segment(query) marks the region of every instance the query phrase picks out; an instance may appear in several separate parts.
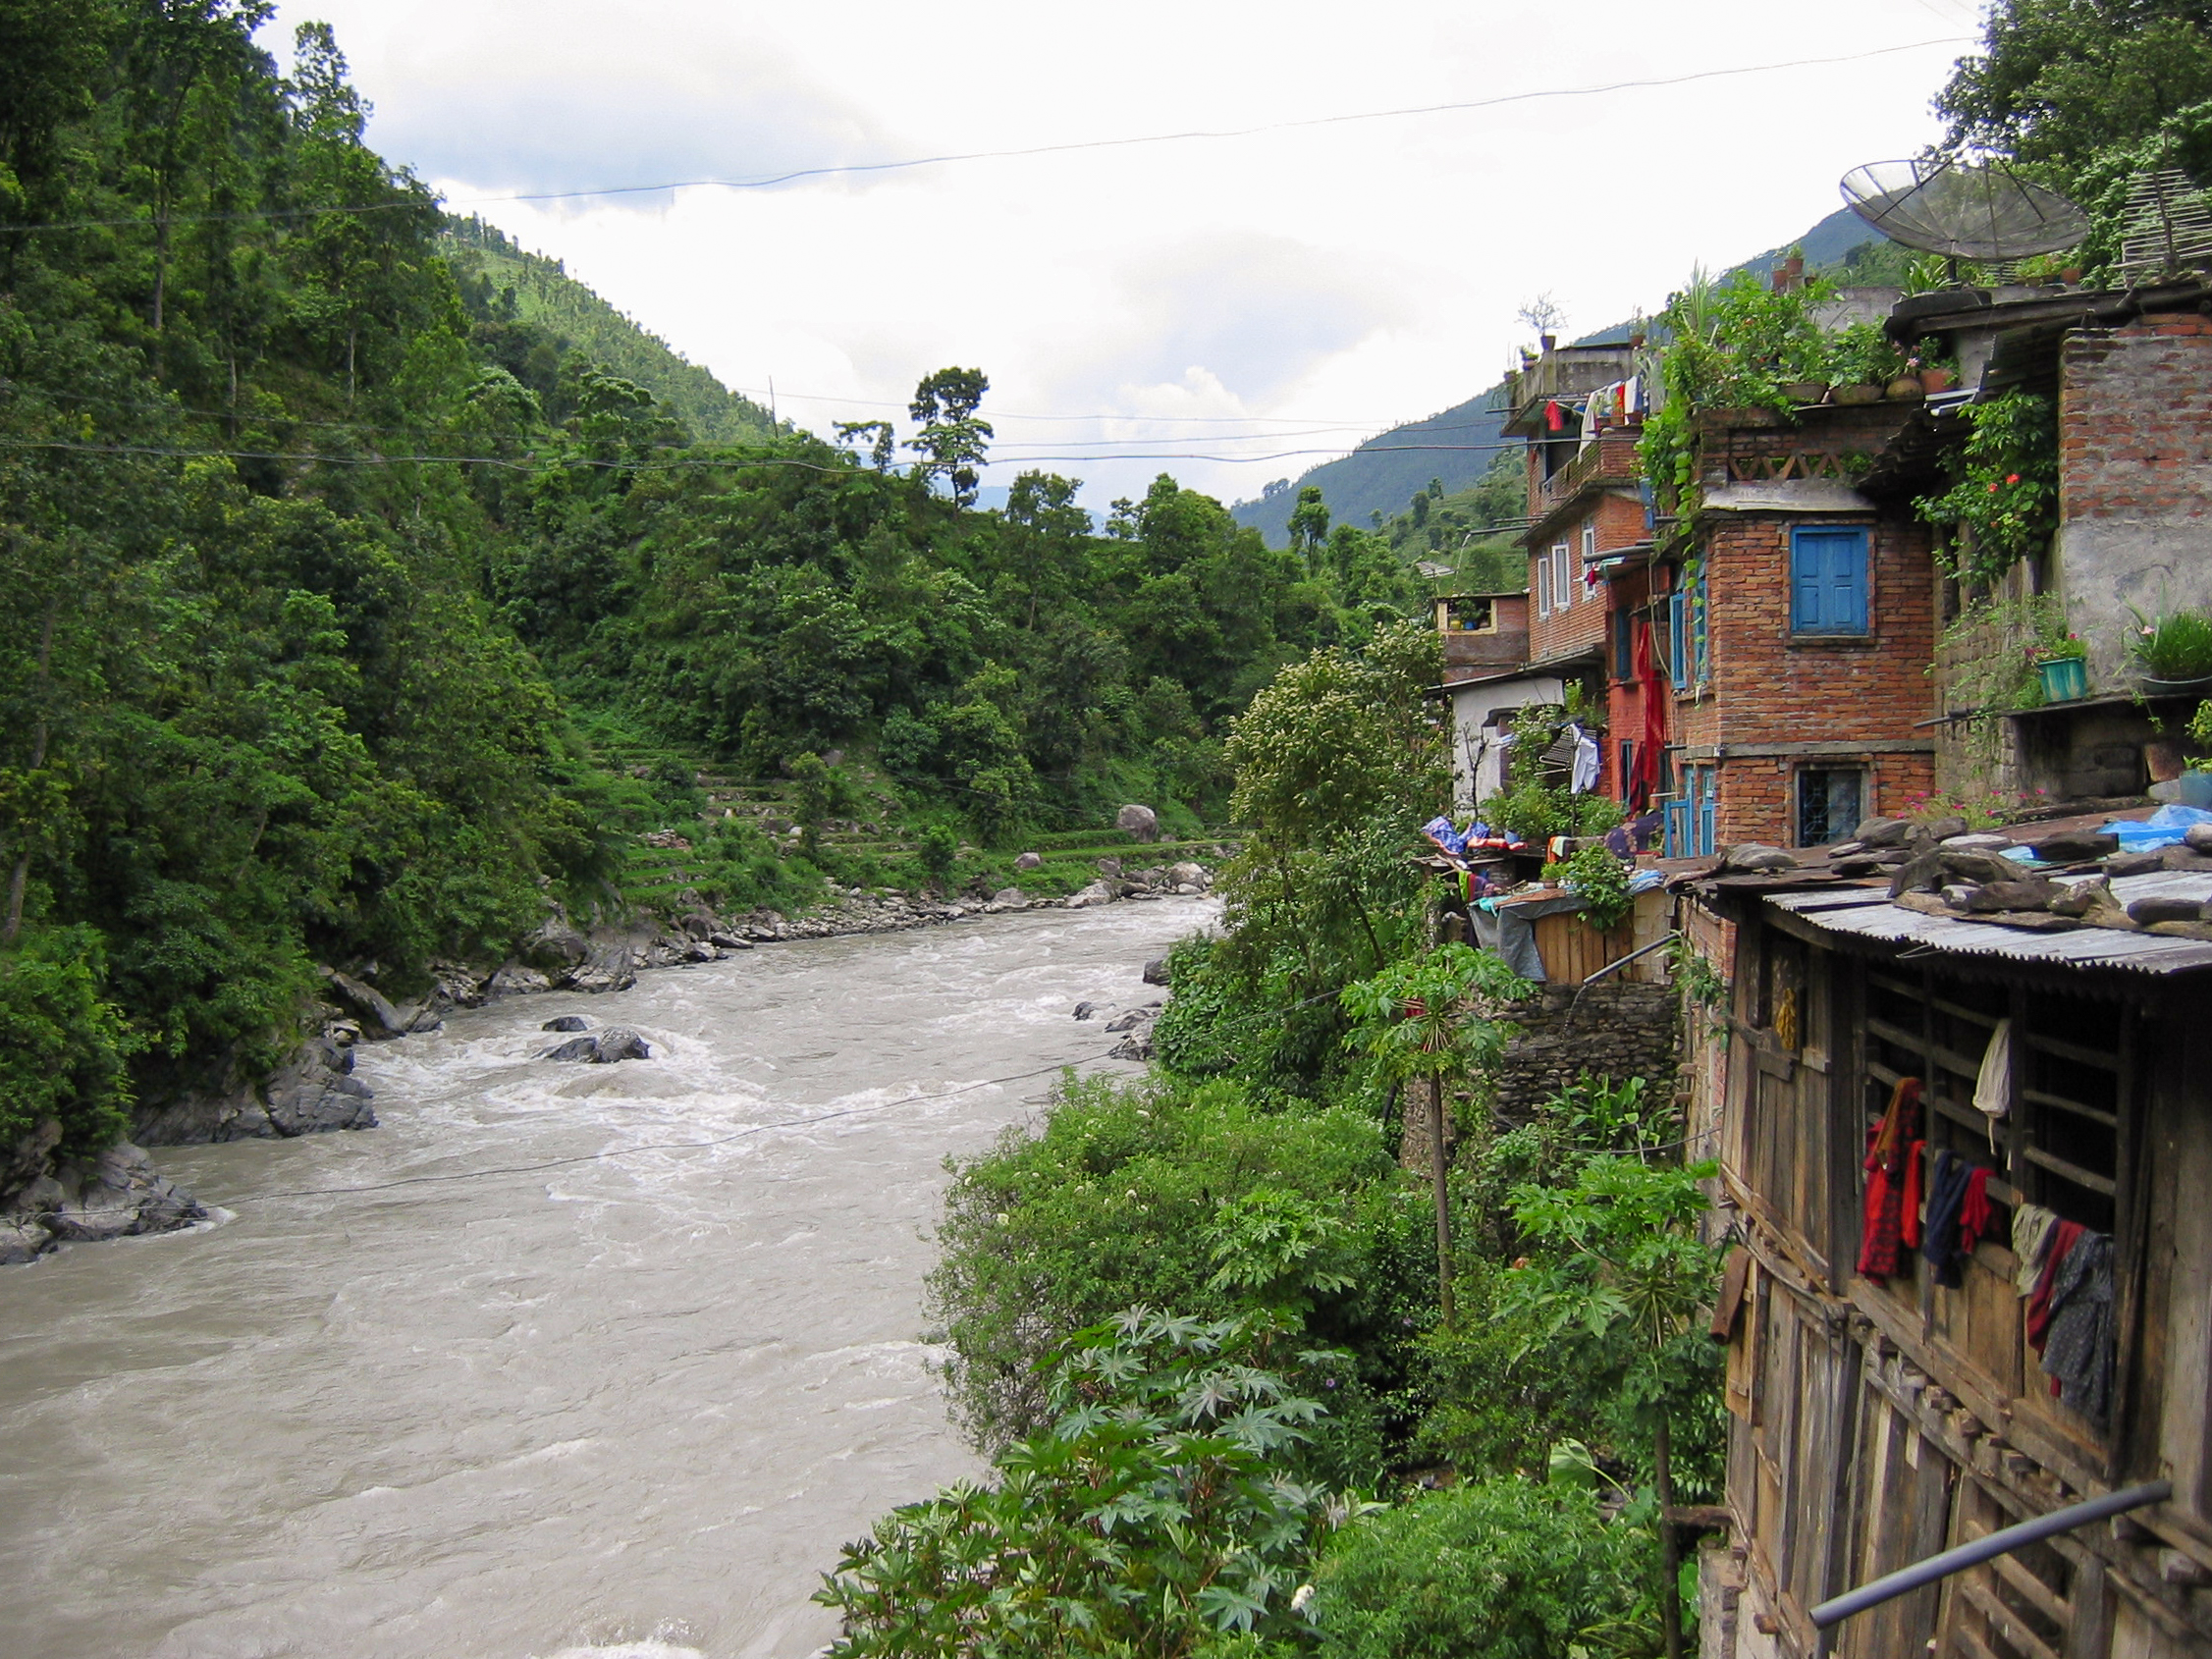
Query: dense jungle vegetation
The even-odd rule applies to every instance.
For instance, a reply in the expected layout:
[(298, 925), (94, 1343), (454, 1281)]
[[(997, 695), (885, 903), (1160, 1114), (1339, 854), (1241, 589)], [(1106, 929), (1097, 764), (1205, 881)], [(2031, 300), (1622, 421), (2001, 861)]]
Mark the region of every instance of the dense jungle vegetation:
[[(421, 986), (434, 959), (498, 960), (558, 896), (582, 916), (607, 899), (630, 834), (697, 812), (687, 769), (645, 779), (600, 767), (585, 733), (628, 733), (834, 801), (816, 756), (836, 746), (878, 758), (926, 850), (1096, 822), (1135, 798), (1186, 830), (1225, 809), (1224, 724), (1282, 665), (1410, 604), (1415, 590), (1381, 539), (1347, 529), (1304, 558), (1270, 551), (1214, 502), (1163, 478), (1095, 528), (1066, 478), (1024, 474), (1002, 513), (974, 510), (973, 472), (991, 438), (979, 370), (940, 370), (916, 390), (911, 437), (870, 422), (830, 443), (783, 429), (483, 230), (448, 220), (422, 185), (363, 145), (364, 108), (327, 27), (300, 27), (285, 70), (254, 38), (272, 10), (258, 0), (6, 0), (0, 10), (0, 1144), (52, 1117), (81, 1151), (118, 1133), (134, 1100), (267, 1068), (293, 1042), (325, 963), (371, 973), (394, 995)], [(803, 902), (823, 873), (753, 836), (728, 836), (726, 900)]]

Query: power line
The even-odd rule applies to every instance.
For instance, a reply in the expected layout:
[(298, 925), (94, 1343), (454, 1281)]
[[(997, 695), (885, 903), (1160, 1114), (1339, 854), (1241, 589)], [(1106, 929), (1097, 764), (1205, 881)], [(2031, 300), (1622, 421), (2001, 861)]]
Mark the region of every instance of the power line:
[[(458, 455), (345, 455), (317, 453), (87, 443), (57, 440), (0, 439), (0, 448), (175, 459), (225, 458), (314, 465), (380, 466), (410, 464), (466, 464), (498, 467), (518, 472), (545, 472), (568, 468), (648, 471), (783, 466), (828, 473), (860, 470), (854, 464), (822, 464), (785, 456), (710, 455), (664, 461), (606, 460), (583, 456), (518, 459), (512, 457)], [(1077, 464), (1100, 461), (1193, 461), (1222, 464), (1260, 464), (1320, 455), (1340, 456), (1349, 453), (1339, 449), (1307, 449), (1249, 455), (1214, 455), (1184, 452), (1108, 455), (1035, 455), (986, 461), (984, 465), (1032, 465), (1043, 462)], [(1484, 453), (1525, 447), (1517, 441), (1484, 444), (1368, 446), (1358, 453)]]
[[(765, 189), (816, 179), (881, 174), (976, 161), (1019, 158), (1195, 141), (1232, 140), (1282, 132), (1498, 108), (1544, 100), (1594, 97), (1624, 91), (1659, 88), (1806, 68), (1844, 65), (1944, 45), (1975, 44), (1974, 36), (1947, 36), (1854, 53), (1697, 71), (1676, 76), (1636, 79), (1583, 86), (1541, 89), (1470, 100), (1265, 123), (1241, 128), (1205, 129), (1010, 148), (957, 152), (881, 162), (831, 164), (753, 179), (711, 178), (465, 198), (455, 205), (467, 206), (602, 198), (695, 188)], [(423, 197), (369, 204), (168, 216), (160, 221), (168, 226), (359, 215), (425, 208)], [(152, 218), (132, 217), (38, 222), (0, 227), (6, 233), (152, 226)]]

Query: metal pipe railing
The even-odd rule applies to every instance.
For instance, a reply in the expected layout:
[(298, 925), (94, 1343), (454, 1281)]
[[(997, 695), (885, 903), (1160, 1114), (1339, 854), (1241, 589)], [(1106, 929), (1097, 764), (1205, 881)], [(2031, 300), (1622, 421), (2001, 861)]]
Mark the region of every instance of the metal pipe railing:
[(2035, 1541), (2172, 1497), (2172, 1482), (2162, 1479), (2109, 1493), (2016, 1525), (1925, 1559), (1811, 1608), (1809, 1618), (1815, 1630), (1825, 1630), (1852, 1616), (1937, 1581), (1946, 1577)]

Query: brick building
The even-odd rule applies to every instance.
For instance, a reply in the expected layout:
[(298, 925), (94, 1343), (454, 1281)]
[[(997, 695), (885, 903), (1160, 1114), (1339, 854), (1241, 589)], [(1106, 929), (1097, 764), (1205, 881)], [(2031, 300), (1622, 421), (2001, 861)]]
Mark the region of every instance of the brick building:
[(1531, 526), (1523, 538), (1530, 570), (1530, 649), (1527, 673), (1580, 686), (1602, 755), (1598, 789), (1641, 805), (1658, 779), (1656, 763), (1639, 774), (1636, 747), (1646, 740), (1645, 686), (1656, 683), (1636, 629), (1649, 626), (1651, 610), (1650, 514), (1638, 459), (1643, 397), (1633, 346), (1548, 348), (1511, 379), (1506, 433), (1526, 439)]
[(1693, 523), (1669, 537), (1669, 658), (1675, 689), (1667, 844), (1677, 854), (1704, 853), (1743, 840), (1805, 847), (1843, 839), (1862, 817), (1900, 811), (1910, 796), (1932, 788), (1934, 742), (1925, 725), (1934, 704), (1927, 671), (1936, 643), (1936, 584), (1928, 530), (1914, 514), (1911, 492), (1925, 485), (1932, 459), (1900, 441), (1921, 410), (1916, 399), (1861, 405), (1814, 404), (1787, 416), (1768, 410), (1716, 411), (1700, 416), (1698, 435), (1701, 498)]
[[(2212, 524), (2212, 288), (2193, 280), (2122, 292), (1952, 291), (1907, 300), (1891, 321), (1893, 336), (1940, 338), (1958, 354), (1969, 399), (2023, 392), (2056, 399), (2059, 459), (2058, 526), (2049, 557), (2024, 561), (2000, 583), (1987, 625), (1944, 651), (1938, 674), (1950, 719), (1938, 727), (1940, 782), (1949, 789), (2072, 798), (2134, 795), (2180, 763), (2179, 732), (2202, 694), (2141, 685), (2129, 656), (2137, 618), (2185, 609), (2212, 612), (2212, 562), (2203, 555)], [(2022, 650), (2019, 602), (2047, 595), (2087, 647), (2087, 698), (1981, 715), (1982, 662), (1992, 653)], [(1962, 601), (1955, 587), (1945, 597), (1954, 615)], [(1962, 422), (1947, 437), (1963, 442)]]

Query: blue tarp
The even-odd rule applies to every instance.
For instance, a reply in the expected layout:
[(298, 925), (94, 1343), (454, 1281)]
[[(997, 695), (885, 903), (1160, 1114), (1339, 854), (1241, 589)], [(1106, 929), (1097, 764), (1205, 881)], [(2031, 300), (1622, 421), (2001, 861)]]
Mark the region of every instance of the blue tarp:
[(2122, 851), (2144, 851), (2182, 844), (2187, 830), (2200, 825), (2212, 825), (2212, 812), (2176, 803), (2163, 804), (2148, 820), (2115, 820), (2103, 826), (2103, 832), (2117, 835)]

